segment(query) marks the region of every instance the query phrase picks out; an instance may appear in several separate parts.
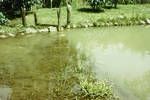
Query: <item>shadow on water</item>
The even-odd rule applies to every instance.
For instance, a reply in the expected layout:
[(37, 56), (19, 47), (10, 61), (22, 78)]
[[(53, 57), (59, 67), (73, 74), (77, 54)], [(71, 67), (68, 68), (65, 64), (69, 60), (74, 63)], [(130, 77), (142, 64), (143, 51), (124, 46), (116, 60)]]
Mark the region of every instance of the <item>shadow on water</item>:
[[(35, 36), (29, 36), (16, 38), (12, 38), (3, 40), (0, 40), (0, 57), (1, 55), (0, 62), (0, 99), (5, 100), (9, 100), (4, 98), (12, 97), (11, 98), (11, 100), (61, 100), (67, 98), (72, 98), (72, 94), (70, 93), (71, 89), (72, 86), (78, 82), (78, 78), (77, 78), (68, 71), (65, 70), (68, 69), (73, 70), (76, 66), (76, 51), (72, 48), (68, 46), (68, 42), (63, 36), (59, 36), (46, 34), (43, 33), (42, 35), (38, 34), (35, 38)], [(2, 87), (7, 85), (7, 88)]]

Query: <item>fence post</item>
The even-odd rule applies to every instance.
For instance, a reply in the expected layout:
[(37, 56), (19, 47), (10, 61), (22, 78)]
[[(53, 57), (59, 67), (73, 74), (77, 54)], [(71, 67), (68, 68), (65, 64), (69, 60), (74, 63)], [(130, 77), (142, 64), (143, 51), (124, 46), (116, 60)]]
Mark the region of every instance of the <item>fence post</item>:
[(57, 10), (57, 14), (58, 22), (57, 30), (60, 31), (60, 21), (61, 9), (61, 4)]
[(53, 0), (51, 0), (51, 9), (53, 5)]
[(67, 9), (67, 26), (70, 25), (71, 21), (71, 11), (72, 9), (71, 4), (71, 0), (70, 1), (66, 1)]
[(34, 19), (35, 25), (39, 24), (37, 22), (37, 15), (35, 11), (34, 14)]
[(21, 6), (21, 11), (22, 21), (22, 25), (25, 27), (27, 25), (26, 22), (26, 13), (24, 5), (22, 8)]

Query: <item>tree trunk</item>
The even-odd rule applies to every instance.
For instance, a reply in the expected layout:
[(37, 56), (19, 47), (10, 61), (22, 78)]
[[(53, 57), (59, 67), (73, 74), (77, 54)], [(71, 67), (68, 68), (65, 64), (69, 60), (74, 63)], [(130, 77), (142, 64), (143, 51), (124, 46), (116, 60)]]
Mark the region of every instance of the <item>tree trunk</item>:
[(51, 9), (53, 6), (53, 0), (51, 0)]
[(71, 4), (71, 0), (70, 1), (66, 1), (67, 9), (67, 26), (70, 25), (71, 21), (71, 11), (72, 9)]
[(22, 20), (22, 24), (25, 28), (26, 24), (26, 14), (25, 7), (21, 7), (21, 12)]
[(60, 23), (60, 19), (61, 15), (60, 17), (61, 13), (61, 4), (57, 10), (57, 14), (58, 22), (57, 30), (60, 31), (60, 27), (61, 27)]
[(35, 25), (39, 24), (37, 22), (37, 15), (35, 11), (34, 14), (34, 19)]

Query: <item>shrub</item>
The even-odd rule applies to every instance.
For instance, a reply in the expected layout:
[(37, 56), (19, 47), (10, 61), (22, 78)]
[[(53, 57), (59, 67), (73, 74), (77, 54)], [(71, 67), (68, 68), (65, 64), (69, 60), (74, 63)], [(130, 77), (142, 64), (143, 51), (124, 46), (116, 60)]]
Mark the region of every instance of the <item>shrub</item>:
[(95, 10), (100, 10), (104, 4), (103, 0), (88, 0), (88, 2), (94, 11)]
[(100, 8), (110, 8), (115, 7), (116, 9), (118, 1), (119, 0), (88, 0), (88, 2), (94, 11), (95, 10), (103, 10)]
[(1, 25), (5, 24), (8, 20), (3, 14), (3, 13), (0, 12), (0, 25)]

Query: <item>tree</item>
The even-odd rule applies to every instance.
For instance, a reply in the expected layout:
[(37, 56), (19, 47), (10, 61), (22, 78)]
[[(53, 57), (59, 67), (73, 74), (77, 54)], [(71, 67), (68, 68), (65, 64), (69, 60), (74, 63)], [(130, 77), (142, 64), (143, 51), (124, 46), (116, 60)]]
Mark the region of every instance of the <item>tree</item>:
[(72, 0), (66, 0), (67, 12), (67, 26), (70, 25), (71, 21), (71, 12), (72, 8), (71, 3), (72, 5)]
[(118, 0), (112, 0), (112, 5), (115, 7), (113, 8), (117, 8), (117, 6)]
[[(67, 26), (66, 24), (67, 28), (70, 24), (71, 22), (71, 13), (72, 5), (71, 7), (72, 0), (65, 0), (66, 5), (65, 3), (67, 10), (66, 8), (67, 12)], [(61, 8), (64, 2), (65, 1), (61, 0), (59, 4), (59, 9), (58, 7), (57, 11), (58, 25), (57, 30), (58, 28), (58, 32), (60, 29), (60, 22), (61, 12)]]

